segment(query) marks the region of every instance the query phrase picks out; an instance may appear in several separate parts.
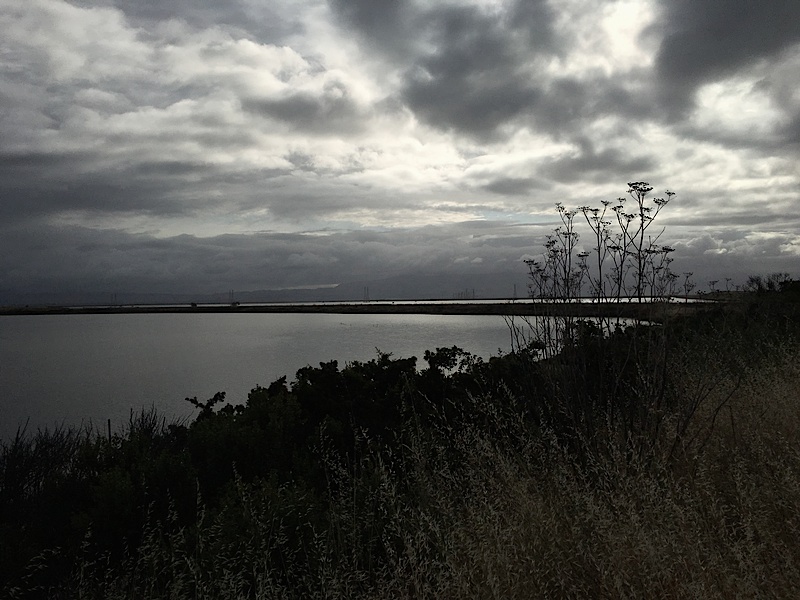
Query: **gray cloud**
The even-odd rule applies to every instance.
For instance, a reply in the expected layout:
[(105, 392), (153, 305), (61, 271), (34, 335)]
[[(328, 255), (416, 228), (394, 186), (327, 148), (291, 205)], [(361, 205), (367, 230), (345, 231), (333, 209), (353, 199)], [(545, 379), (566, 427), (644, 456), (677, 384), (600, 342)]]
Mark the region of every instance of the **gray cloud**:
[[(314, 232), (289, 234), (268, 232), (245, 235), (227, 234), (206, 238), (184, 235), (162, 238), (116, 230), (102, 230), (73, 226), (5, 226), (1, 232), (10, 250), (0, 257), (0, 297), (13, 296), (12, 292), (57, 292), (68, 295), (83, 292), (128, 294), (135, 292), (196, 294), (223, 293), (230, 289), (240, 290), (289, 289), (361, 282), (416, 281), (421, 287), (405, 291), (425, 296), (438, 278), (460, 274), (471, 276), (476, 285), (493, 280), (493, 276), (501, 273), (524, 289), (526, 271), (520, 259), (527, 256), (540, 257), (544, 236), (556, 224), (554, 220), (534, 226), (494, 222), (464, 222), (448, 226), (397, 229), (386, 231)], [(800, 251), (800, 236), (789, 233), (750, 233), (746, 228), (738, 232), (695, 223), (686, 227), (670, 226), (664, 241), (676, 247), (676, 270), (692, 270), (701, 284), (712, 278), (732, 277), (739, 284), (750, 274), (765, 269), (791, 271)]]
[(175, 20), (183, 22), (195, 29), (203, 29), (215, 27), (227, 28), (260, 36), (267, 36), (275, 41), (284, 40), (288, 35), (300, 33), (303, 28), (302, 23), (288, 15), (292, 13), (275, 10), (276, 1), (265, 3), (234, 0), (217, 0), (207, 3), (190, 0), (170, 0), (166, 2), (155, 0), (68, 0), (76, 6), (89, 8), (98, 7), (117, 8), (135, 25), (147, 28), (151, 23)]
[(656, 57), (656, 70), (661, 83), (660, 96), (670, 110), (681, 114), (691, 107), (694, 91), (703, 83), (719, 80), (761, 60), (773, 58), (786, 49), (800, 42), (800, 29), (796, 26), (800, 18), (800, 4), (792, 0), (776, 0), (766, 3), (752, 2), (748, 0), (662, 0), (664, 36)]
[(415, 2), (403, 0), (329, 0), (329, 4), (341, 24), (347, 29), (357, 32), (373, 51), (407, 58), (415, 38), (414, 24), (419, 20), (419, 8)]
[(345, 24), (357, 31), (369, 48), (387, 54), (402, 70), (401, 98), (418, 116), (436, 127), (455, 130), (479, 136), (491, 136), (497, 128), (528, 111), (541, 95), (541, 90), (534, 84), (537, 58), (550, 56), (558, 51), (556, 36), (552, 28), (553, 14), (548, 4), (537, 0), (533, 2), (517, 1), (501, 12), (492, 12), (472, 6), (424, 5), (412, 2), (330, 2)]
[(647, 156), (638, 156), (630, 155), (617, 148), (608, 148), (598, 151), (590, 139), (584, 138), (579, 140), (579, 151), (577, 155), (572, 155), (559, 158), (542, 167), (541, 172), (545, 175), (559, 182), (568, 183), (587, 177), (591, 179), (606, 180), (609, 176), (618, 180), (635, 181), (649, 178), (641, 176), (652, 171), (655, 166), (654, 158)]
[(482, 186), (486, 190), (497, 194), (514, 196), (525, 194), (535, 189), (548, 189), (549, 185), (542, 180), (529, 177), (499, 177)]
[(413, 111), (432, 124), (481, 136), (490, 135), (499, 127), (526, 113), (541, 100), (543, 92), (536, 84), (535, 58), (540, 54), (548, 55), (553, 53), (553, 35), (549, 27), (551, 16), (541, 3), (534, 10), (523, 10), (518, 3), (506, 22), (500, 15), (490, 15), (474, 8), (449, 8), (430, 11), (427, 28), (435, 46), (432, 51), (417, 58), (413, 67), (406, 71), (402, 95)]
[(269, 289), (344, 283), (362, 280), (379, 280), (394, 276), (445, 273), (453, 268), (454, 260), (467, 255), (470, 263), (461, 269), (486, 269), (483, 261), (496, 265), (500, 261), (513, 265), (519, 251), (515, 245), (479, 243), (482, 236), (503, 233), (505, 226), (480, 223), (473, 226), (466, 223), (456, 227), (408, 229), (384, 232), (329, 232), (323, 235), (266, 233), (246, 235), (224, 235), (206, 238), (183, 235), (167, 238), (110, 230), (104, 231), (79, 227), (4, 228), (3, 236), (13, 250), (0, 258), (0, 275), (5, 289), (44, 291), (84, 289), (111, 292), (128, 292), (145, 290), (156, 293), (197, 293), (220, 292), (230, 289)]
[(557, 137), (565, 137), (581, 129), (586, 122), (607, 115), (618, 115), (626, 118), (649, 119), (658, 117), (651, 74), (641, 69), (633, 69), (611, 76), (595, 73), (581, 77), (547, 73), (545, 67), (552, 59), (564, 57), (573, 41), (568, 34), (556, 31), (554, 9), (546, 2), (511, 2), (501, 10), (490, 11), (473, 6), (424, 5), (411, 2), (343, 2), (332, 3), (345, 26), (356, 32), (372, 51), (386, 54), (400, 70), (402, 80), (399, 96), (418, 118), (439, 129), (450, 130), (486, 140), (508, 137), (521, 127), (529, 126)]
[(308, 93), (296, 93), (275, 99), (247, 99), (242, 102), (244, 110), (263, 116), (279, 120), (300, 131), (344, 135), (356, 133), (362, 130), (368, 115), (350, 96), (346, 86), (340, 83), (326, 85), (321, 96), (315, 96)]
[(537, 130), (546, 132), (558, 139), (575, 139), (579, 144), (587, 125), (608, 116), (644, 123), (658, 118), (657, 108), (648, 85), (648, 74), (639, 69), (634, 69), (612, 77), (595, 75), (583, 78), (573, 77), (555, 77), (549, 81), (538, 101), (530, 107), (532, 112), (531, 117)]
[[(628, 3), (583, 0), (438, 3), (390, 0), (308, 2), (229, 0), (211, 3), (119, 0), (0, 0), (0, 232), (8, 249), (0, 260), (0, 289), (216, 290), (303, 286), (416, 273), (481, 273), (518, 269), (521, 255), (532, 254), (554, 219), (551, 208), (557, 200), (573, 207), (623, 195), (626, 181), (644, 179), (679, 192), (664, 217), (685, 260), (712, 267), (715, 257), (733, 270), (757, 270), (759, 264), (789, 264), (797, 252), (800, 129), (800, 40), (797, 2), (770, 3), (639, 0)], [(715, 227), (712, 246), (700, 248), (698, 227)]]
[[(202, 198), (201, 191), (210, 179), (219, 184), (220, 173), (205, 164), (187, 161), (142, 162), (109, 169), (98, 168), (103, 162), (103, 156), (96, 153), (19, 153), (0, 157), (0, 192), (5, 200), (0, 205), (0, 212), (6, 220), (25, 219), (76, 211), (87, 211), (91, 213), (144, 213), (156, 216), (167, 216), (193, 212), (211, 200)], [(193, 195), (192, 189), (197, 197), (196, 202), (188, 204), (185, 197)]]

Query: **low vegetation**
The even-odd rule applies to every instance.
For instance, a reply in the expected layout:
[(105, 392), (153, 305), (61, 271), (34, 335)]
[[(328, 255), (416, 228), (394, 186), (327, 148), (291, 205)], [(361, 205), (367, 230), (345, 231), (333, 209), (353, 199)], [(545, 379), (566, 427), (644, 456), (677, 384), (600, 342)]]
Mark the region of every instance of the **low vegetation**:
[(371, 361), (339, 367), (335, 361), (300, 370), (290, 385), (284, 378), (251, 392), (245, 406), (224, 405), (222, 393), (197, 405), (199, 413), (191, 423), (167, 423), (152, 410), (133, 416), (126, 430), (111, 437), (94, 431), (68, 429), (24, 434), (3, 443), (0, 456), (0, 597), (170, 598), (597, 597), (789, 597), (800, 584), (800, 449), (798, 445), (800, 372), (795, 302), (776, 294), (752, 294), (738, 302), (661, 326), (638, 325), (605, 337), (588, 324), (563, 353), (537, 362), (521, 350), (484, 362), (454, 347), (426, 354), (426, 367), (418, 369), (415, 361), (382, 354)]
[[(517, 340), (512, 352), (484, 361), (454, 346), (425, 353), (424, 363), (385, 354), (341, 367), (334, 361), (299, 370), (291, 383), (285, 378), (251, 391), (245, 406), (226, 405), (222, 392), (207, 400), (188, 399), (199, 411), (190, 423), (168, 423), (153, 410), (132, 415), (126, 430), (113, 435), (87, 429), (23, 432), (0, 446), (0, 598), (416, 598), (647, 597), (684, 598), (793, 597), (800, 585), (800, 388), (798, 297), (794, 286), (785, 282), (743, 291), (689, 315), (653, 322), (568, 317), (511, 322)], [(641, 259), (632, 248), (653, 249), (636, 227), (635, 244), (617, 252), (627, 261), (608, 268), (608, 288), (594, 280), (594, 293), (616, 295), (622, 285), (639, 295), (678, 278), (653, 279), (647, 270), (665, 264)], [(575, 270), (555, 264), (577, 289)], [(632, 264), (631, 279), (614, 271), (622, 264)], [(531, 265), (541, 276), (553, 265)]]

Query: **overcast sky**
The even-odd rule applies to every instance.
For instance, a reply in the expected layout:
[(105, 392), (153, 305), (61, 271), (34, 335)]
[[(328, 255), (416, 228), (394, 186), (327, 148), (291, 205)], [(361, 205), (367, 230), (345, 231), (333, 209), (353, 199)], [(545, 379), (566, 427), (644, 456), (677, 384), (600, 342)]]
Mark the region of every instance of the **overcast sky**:
[(482, 0), (442, 2), (427, 0), (0, 0), (0, 290), (223, 291), (318, 285), (419, 273), (526, 271), (521, 258), (541, 254), (542, 236), (554, 225), (554, 203), (575, 207), (623, 196), (629, 181), (649, 181), (658, 195), (674, 190), (676, 199), (663, 211), (664, 240), (675, 247), (676, 271), (694, 271), (699, 280), (732, 278), (740, 283), (752, 272), (786, 271), (800, 277), (800, 8), (798, 0)]

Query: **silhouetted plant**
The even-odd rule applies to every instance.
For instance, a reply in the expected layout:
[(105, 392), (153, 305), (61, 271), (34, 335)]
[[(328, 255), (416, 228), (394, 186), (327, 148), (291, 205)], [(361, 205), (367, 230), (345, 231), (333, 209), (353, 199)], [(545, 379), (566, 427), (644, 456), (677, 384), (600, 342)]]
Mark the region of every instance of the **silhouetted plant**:
[(693, 274), (692, 272), (683, 272), (684, 280), (682, 286), (683, 292), (687, 302), (688, 302), (690, 292), (696, 287), (695, 283), (691, 278)]
[[(527, 260), (531, 280), (530, 289), (533, 300), (540, 303), (542, 317), (524, 318), (511, 323), (516, 352), (532, 353), (539, 362), (536, 370), (546, 383), (541, 399), (532, 399), (549, 424), (593, 453), (614, 440), (640, 459), (654, 454), (671, 391), (667, 362), (668, 340), (665, 329), (651, 324), (653, 318), (664, 319), (666, 308), (657, 312), (656, 300), (667, 300), (673, 294), (678, 277), (671, 269), (673, 248), (660, 242), (664, 229), (652, 234), (657, 216), (675, 195), (668, 191), (665, 197), (648, 198), (653, 187), (643, 182), (628, 183), (628, 193), (634, 204), (629, 209), (625, 198), (602, 202), (599, 207), (584, 206), (575, 211), (556, 205), (561, 223), (546, 240), (543, 261)], [(597, 317), (588, 318), (569, 305), (580, 303), (587, 283), (591, 300), (597, 304)], [(586, 251), (581, 244), (574, 217), (580, 213), (589, 229), (594, 246)], [(630, 312), (628, 304), (633, 300), (641, 307), (646, 299), (649, 311)]]
[(765, 276), (760, 274), (753, 275), (749, 276), (744, 286), (744, 291), (753, 292), (761, 294), (768, 292), (777, 292), (781, 291), (792, 283), (792, 278), (789, 273), (781, 272), (776, 272)]

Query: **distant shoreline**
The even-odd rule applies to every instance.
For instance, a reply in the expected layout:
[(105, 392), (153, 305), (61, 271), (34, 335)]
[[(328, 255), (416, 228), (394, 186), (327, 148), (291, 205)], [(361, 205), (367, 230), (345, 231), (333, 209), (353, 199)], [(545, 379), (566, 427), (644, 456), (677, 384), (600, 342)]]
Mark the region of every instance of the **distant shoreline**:
[(108, 306), (20, 306), (0, 307), (0, 316), (29, 315), (141, 314), (159, 314), (260, 313), (283, 314), (289, 313), (328, 314), (416, 314), (451, 315), (549, 316), (644, 318), (657, 321), (666, 316), (676, 316), (689, 313), (708, 307), (707, 303), (657, 302), (596, 303), (590, 302), (578, 303), (515, 301), (504, 301), (475, 303), (463, 302), (456, 303), (442, 302), (388, 302), (284, 304), (178, 305), (130, 305)]

